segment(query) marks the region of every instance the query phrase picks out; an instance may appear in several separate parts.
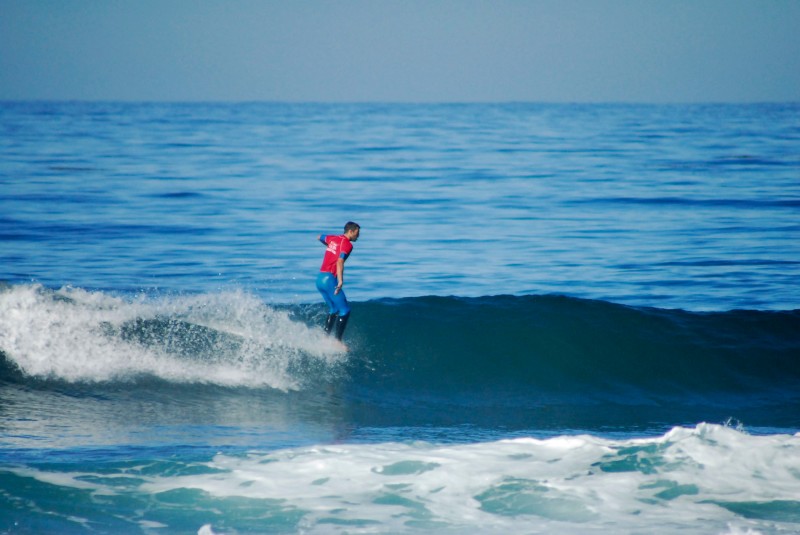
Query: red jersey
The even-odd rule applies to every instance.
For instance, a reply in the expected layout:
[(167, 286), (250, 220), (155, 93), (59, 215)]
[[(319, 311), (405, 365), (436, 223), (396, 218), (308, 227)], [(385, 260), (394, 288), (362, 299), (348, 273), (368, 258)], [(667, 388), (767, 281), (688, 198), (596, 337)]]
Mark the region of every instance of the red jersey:
[(322, 236), (322, 240), (327, 246), (320, 271), (323, 272), (328, 272), (336, 275), (337, 271), (336, 267), (338, 258), (346, 259), (353, 250), (353, 245), (343, 234), (336, 236)]

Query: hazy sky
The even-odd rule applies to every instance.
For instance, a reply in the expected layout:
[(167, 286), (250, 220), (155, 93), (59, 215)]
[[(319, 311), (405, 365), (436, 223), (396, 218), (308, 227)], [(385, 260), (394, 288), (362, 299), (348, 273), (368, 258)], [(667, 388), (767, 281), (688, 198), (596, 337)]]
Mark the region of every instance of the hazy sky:
[(800, 101), (800, 0), (279, 0), (0, 0), (0, 99), (161, 100), (419, 101), (676, 102)]

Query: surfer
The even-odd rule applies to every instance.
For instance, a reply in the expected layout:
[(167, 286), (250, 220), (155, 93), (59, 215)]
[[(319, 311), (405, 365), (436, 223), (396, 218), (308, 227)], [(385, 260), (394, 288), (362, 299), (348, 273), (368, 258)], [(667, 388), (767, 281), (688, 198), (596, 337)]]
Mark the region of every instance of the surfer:
[(344, 234), (336, 236), (326, 235), (320, 235), (318, 239), (326, 248), (319, 274), (316, 283), (317, 287), (329, 308), (329, 313), (325, 326), (325, 332), (329, 334), (333, 332), (338, 340), (341, 340), (350, 315), (350, 308), (342, 288), (344, 281), (344, 263), (353, 249), (352, 243), (358, 240), (361, 226), (351, 221), (344, 226)]

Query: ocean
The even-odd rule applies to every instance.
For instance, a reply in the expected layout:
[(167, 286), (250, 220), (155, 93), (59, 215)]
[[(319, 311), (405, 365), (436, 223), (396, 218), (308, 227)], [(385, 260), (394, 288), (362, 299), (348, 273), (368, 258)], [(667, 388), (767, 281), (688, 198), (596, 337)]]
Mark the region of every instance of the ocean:
[[(800, 532), (800, 104), (381, 104), (0, 102), (0, 534), (326, 534), (471, 533), (506, 534), (668, 533), (746, 535)], [(341, 232), (348, 219), (361, 224), (361, 236), (345, 266), (345, 290), (353, 310), (342, 348), (321, 330), (326, 312), (314, 283), (324, 251), (316, 236)]]

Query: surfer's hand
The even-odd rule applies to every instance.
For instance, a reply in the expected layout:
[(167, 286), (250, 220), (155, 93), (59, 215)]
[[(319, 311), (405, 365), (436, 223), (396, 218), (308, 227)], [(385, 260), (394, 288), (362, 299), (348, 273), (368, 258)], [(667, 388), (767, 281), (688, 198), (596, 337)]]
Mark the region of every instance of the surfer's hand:
[(338, 294), (341, 289), (343, 288), (340, 286), (336, 286), (335, 288), (334, 295)]

